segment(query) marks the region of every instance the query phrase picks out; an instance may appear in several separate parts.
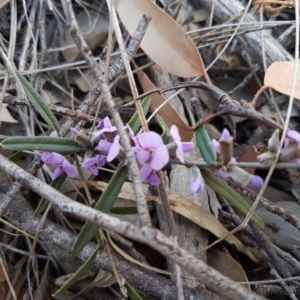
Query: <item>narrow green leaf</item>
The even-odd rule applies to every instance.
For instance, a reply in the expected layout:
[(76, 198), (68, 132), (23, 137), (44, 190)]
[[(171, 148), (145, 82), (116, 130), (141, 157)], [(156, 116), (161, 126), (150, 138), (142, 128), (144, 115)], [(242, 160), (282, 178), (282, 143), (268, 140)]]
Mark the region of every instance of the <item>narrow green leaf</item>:
[(212, 147), (212, 143), (206, 128), (204, 127), (206, 126), (202, 126), (198, 128), (197, 128), (195, 132), (196, 139), (197, 145), (199, 149), (204, 160), (209, 164), (210, 164), (216, 161), (216, 154), (214, 148)]
[(158, 116), (157, 114), (156, 119), (163, 131), (161, 136), (164, 142), (164, 143), (168, 143), (170, 139), (171, 136), (169, 127), (167, 125), (163, 119), (159, 114)]
[[(141, 125), (140, 120), (138, 114), (138, 112), (136, 111), (129, 121), (128, 124), (130, 126), (134, 133), (137, 133), (139, 130)], [(148, 112), (150, 107), (151, 101), (151, 96), (147, 96), (142, 100), (141, 105), (142, 106), (144, 115), (146, 115)]]
[(53, 295), (53, 297), (57, 297), (61, 295), (77, 282), (91, 266), (95, 260), (97, 256), (98, 248), (96, 250), (90, 257), (79, 269), (61, 288)]
[(25, 92), (28, 99), (42, 117), (48, 125), (54, 129), (58, 132), (60, 131), (60, 127), (58, 122), (56, 118), (48, 106), (42, 98), (33, 87), (21, 73), (16, 70), (15, 71), (17, 76)]
[(124, 285), (127, 290), (128, 296), (129, 296), (131, 300), (143, 300), (143, 299), (130, 284), (126, 281), (125, 285)]
[(61, 152), (65, 153), (76, 152), (82, 150), (82, 146), (77, 143), (77, 142), (70, 138), (54, 137), (46, 136), (32, 137), (28, 137), (20, 136), (18, 137), (10, 137), (2, 141), (1, 146), (5, 149), (16, 151), (25, 151), (23, 150), (31, 151), (36, 150), (54, 152)]
[[(94, 208), (98, 210), (106, 213), (110, 212), (118, 196), (127, 177), (128, 170), (126, 166), (122, 166), (113, 176), (97, 202)], [(89, 222), (86, 222), (80, 232), (75, 242), (73, 249), (73, 253), (78, 254), (85, 246), (94, 236), (97, 232), (100, 227)]]
[[(201, 169), (201, 172), (206, 184), (212, 188), (215, 192), (221, 195), (227, 199), (232, 205), (242, 213), (247, 216), (247, 214), (251, 208), (249, 204), (244, 200), (240, 194), (239, 194), (233, 189), (225, 182), (221, 179), (212, 173), (206, 170)], [(260, 217), (255, 213), (254, 213), (251, 219), (254, 222), (261, 228), (264, 228), (264, 223)]]
[[(47, 208), (49, 204), (49, 202), (47, 199), (43, 198), (42, 198), (39, 203), (39, 204), (34, 213), (35, 216), (37, 216), (43, 213)], [(65, 174), (63, 174), (57, 178), (53, 181), (51, 182), (51, 186), (55, 188), (57, 190), (59, 190), (62, 185), (67, 177), (67, 175)]]

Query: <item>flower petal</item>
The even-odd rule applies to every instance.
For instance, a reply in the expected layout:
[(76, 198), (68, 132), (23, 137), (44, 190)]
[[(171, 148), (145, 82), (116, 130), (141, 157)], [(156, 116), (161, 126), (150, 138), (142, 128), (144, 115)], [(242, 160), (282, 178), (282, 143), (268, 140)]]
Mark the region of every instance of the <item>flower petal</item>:
[(263, 184), (263, 180), (260, 176), (256, 175), (251, 175), (250, 178), (250, 180), (248, 184), (246, 185), (249, 187), (261, 187)]
[[(43, 162), (47, 163), (48, 164), (61, 165), (65, 159), (66, 158), (62, 155), (58, 153), (54, 152), (43, 152), (42, 154), (42, 158)], [(46, 153), (48, 154), (43, 154)]]
[(157, 170), (155, 171), (160, 170), (168, 163), (169, 159), (169, 153), (167, 147), (163, 144), (157, 148), (156, 149), (151, 160), (151, 165), (152, 169)]
[(63, 162), (62, 167), (63, 171), (70, 177), (73, 178), (77, 176), (78, 175), (78, 171), (76, 167), (71, 164), (66, 158)]
[(231, 136), (228, 130), (225, 128), (223, 131), (219, 140), (220, 141), (228, 143), (230, 143), (231, 139)]
[(149, 161), (151, 159), (151, 155), (149, 151), (142, 148), (138, 148), (140, 149), (137, 149), (136, 154), (136, 158), (140, 163), (144, 163)]
[(175, 142), (177, 141), (181, 142), (181, 137), (180, 137), (178, 129), (176, 125), (172, 125), (170, 129), (170, 131), (171, 135)]
[(150, 185), (156, 186), (160, 184), (161, 181), (160, 180), (156, 173), (152, 171), (148, 177), (147, 178), (148, 181)]
[(184, 163), (184, 153), (183, 148), (180, 142), (177, 146), (176, 153), (177, 158), (183, 163)]
[(300, 133), (297, 133), (299, 132), (293, 130), (289, 130), (286, 135), (286, 139), (287, 138), (296, 142), (299, 144), (300, 144)]
[(203, 191), (204, 187), (204, 183), (202, 177), (197, 177), (197, 179), (191, 182), (189, 182), (189, 186), (192, 191), (197, 193), (201, 193)]
[(184, 152), (191, 152), (195, 150), (195, 144), (192, 142), (182, 142), (183, 153)]
[(51, 179), (54, 180), (60, 176), (64, 173), (64, 169), (63, 171), (62, 167), (59, 166), (58, 165), (51, 176)]
[(220, 146), (219, 142), (214, 139), (212, 139), (211, 144), (212, 142), (212, 146), (216, 153), (219, 154), (221, 153)]
[(148, 164), (147, 164), (143, 166), (140, 171), (140, 175), (141, 181), (142, 181), (146, 180), (148, 176), (149, 176), (152, 171), (152, 169), (150, 165)]
[(160, 135), (154, 132), (146, 132), (139, 134), (137, 137), (138, 141), (141, 146), (142, 147), (146, 149), (155, 149), (162, 145), (163, 145), (163, 141)]
[(100, 141), (95, 149), (99, 150), (100, 151), (107, 152), (107, 153), (109, 152), (112, 145), (113, 144), (105, 140), (100, 140)]
[(74, 128), (71, 128), (71, 134), (75, 137), (79, 135), (79, 131)]
[(111, 146), (107, 157), (107, 161), (110, 162), (117, 157), (120, 151), (120, 142), (119, 144), (120, 136), (118, 135), (116, 136), (115, 137)]

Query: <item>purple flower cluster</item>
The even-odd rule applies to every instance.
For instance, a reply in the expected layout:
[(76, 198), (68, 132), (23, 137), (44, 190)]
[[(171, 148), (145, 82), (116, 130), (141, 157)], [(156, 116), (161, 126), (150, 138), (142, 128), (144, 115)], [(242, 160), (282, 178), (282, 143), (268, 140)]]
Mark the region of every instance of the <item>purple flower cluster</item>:
[[(191, 142), (182, 142), (178, 128), (174, 125), (170, 127), (171, 141), (166, 146), (160, 135), (152, 131), (135, 134), (127, 124), (127, 129), (131, 140), (133, 152), (140, 167), (140, 177), (142, 181), (146, 181), (152, 185), (156, 185), (160, 184), (160, 180), (156, 173), (168, 164), (170, 157), (170, 153), (174, 153), (179, 160), (184, 164), (184, 153), (194, 151), (196, 146)], [(94, 151), (95, 155), (83, 161), (82, 167), (87, 169), (96, 176), (99, 172), (99, 168), (118, 157), (120, 158), (124, 157), (123, 149), (120, 144), (120, 137), (115, 126), (111, 122), (107, 116), (98, 125), (93, 133)], [(242, 183), (251, 186), (261, 186), (262, 180), (259, 176), (251, 175), (235, 166), (234, 167), (235, 160), (232, 156), (232, 138), (229, 133), (225, 128), (219, 141), (213, 140), (212, 144), (218, 156), (217, 161), (222, 163), (222, 167), (214, 171), (222, 178), (230, 176), (235, 179), (241, 177), (243, 178)], [(51, 177), (52, 181), (64, 173), (73, 178), (78, 175), (78, 170), (65, 157), (58, 153), (44, 151), (42, 154), (42, 161), (48, 164), (52, 164), (56, 167)], [(203, 191), (205, 185), (199, 168), (192, 167), (190, 172), (194, 174), (189, 183), (190, 188), (193, 192), (200, 193)], [(71, 132), (77, 141), (81, 138), (88, 138), (72, 127)], [(56, 131), (50, 136), (57, 136)]]

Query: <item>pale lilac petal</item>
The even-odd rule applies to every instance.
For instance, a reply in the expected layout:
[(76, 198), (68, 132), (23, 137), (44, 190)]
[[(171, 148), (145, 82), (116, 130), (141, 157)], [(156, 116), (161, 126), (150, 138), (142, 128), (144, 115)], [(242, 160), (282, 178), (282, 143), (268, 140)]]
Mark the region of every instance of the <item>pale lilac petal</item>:
[(75, 137), (79, 135), (79, 131), (74, 128), (71, 128), (71, 134)]
[[(47, 163), (48, 164), (61, 165), (65, 159), (66, 158), (62, 155), (58, 153), (54, 152), (43, 152), (42, 157), (43, 162)], [(45, 153), (47, 154), (44, 154)]]
[(143, 166), (140, 171), (140, 175), (141, 181), (142, 181), (146, 180), (148, 176), (149, 176), (152, 171), (152, 169), (150, 165), (148, 164), (147, 164)]
[(163, 145), (163, 141), (160, 135), (154, 132), (144, 132), (137, 136), (138, 141), (141, 146), (142, 147), (146, 149), (155, 149), (162, 145)]
[(228, 143), (231, 141), (231, 136), (228, 130), (225, 128), (223, 131), (219, 140), (220, 141)]
[(102, 135), (103, 133), (111, 131), (107, 128), (103, 128), (103, 129), (93, 132), (92, 134), (97, 137)]
[(157, 148), (156, 149), (154, 153), (151, 161), (151, 165), (152, 169), (156, 170), (160, 170), (168, 163), (169, 159), (169, 153), (167, 147), (163, 144)]
[(263, 184), (263, 180), (260, 176), (256, 175), (251, 175), (250, 178), (250, 180), (247, 186), (250, 187), (261, 187)]
[(51, 176), (51, 179), (54, 180), (60, 176), (64, 173), (64, 169), (63, 171), (62, 167), (58, 166), (55, 170)]
[(151, 153), (147, 150), (142, 149), (144, 148), (139, 148), (136, 152), (136, 159), (141, 163), (143, 163), (148, 162), (151, 158)]
[(111, 128), (112, 126), (111, 119), (110, 121), (109, 117), (105, 117), (102, 122), (102, 126), (105, 128)]
[(51, 132), (52, 133), (48, 136), (53, 137), (57, 137), (58, 136), (57, 131), (55, 131)]
[(99, 170), (96, 165), (93, 165), (88, 168), (88, 169), (93, 175), (97, 176), (99, 172)]
[(62, 168), (65, 173), (70, 177), (73, 178), (77, 176), (78, 175), (78, 171), (76, 167), (71, 164), (67, 159), (65, 159), (62, 164)]
[(118, 134), (114, 139), (109, 151), (107, 158), (107, 161), (110, 162), (117, 157), (120, 151), (120, 142), (119, 144), (120, 137)]
[(300, 164), (300, 158), (296, 158), (298, 159), (294, 159), (293, 162), (297, 164)]
[(112, 145), (113, 144), (105, 140), (100, 140), (100, 141), (97, 146), (96, 149), (100, 151), (106, 152), (108, 153)]
[(175, 142), (177, 141), (181, 142), (181, 137), (180, 137), (178, 129), (176, 125), (172, 125), (170, 129), (170, 131), (171, 135)]
[(203, 191), (204, 187), (204, 183), (202, 178), (200, 177), (197, 178), (197, 179), (191, 182), (189, 182), (189, 186), (192, 191), (197, 193), (201, 193)]
[(86, 160), (85, 161), (82, 165), (83, 167), (88, 168), (89, 168), (94, 165), (98, 163), (99, 159), (96, 155), (95, 157), (90, 158)]
[(289, 130), (286, 135), (286, 139), (287, 138), (296, 142), (299, 144), (300, 144), (300, 133), (297, 133), (299, 132), (293, 130)]
[(219, 177), (224, 178), (228, 178), (230, 175), (226, 172), (220, 169), (216, 169), (218, 170), (215, 170), (215, 172)]
[(181, 143), (177, 145), (176, 154), (177, 158), (183, 163), (184, 163), (184, 153), (183, 148), (181, 144)]
[(214, 139), (212, 139), (211, 143), (212, 141), (212, 146), (216, 153), (219, 154), (221, 153), (220, 146), (219, 142)]
[(156, 174), (156, 173), (152, 171), (148, 177), (147, 178), (148, 181), (150, 185), (156, 186), (160, 184), (160, 182), (161, 182), (159, 178)]
[(192, 142), (182, 142), (181, 145), (182, 143), (183, 152), (191, 152), (195, 150), (195, 144)]

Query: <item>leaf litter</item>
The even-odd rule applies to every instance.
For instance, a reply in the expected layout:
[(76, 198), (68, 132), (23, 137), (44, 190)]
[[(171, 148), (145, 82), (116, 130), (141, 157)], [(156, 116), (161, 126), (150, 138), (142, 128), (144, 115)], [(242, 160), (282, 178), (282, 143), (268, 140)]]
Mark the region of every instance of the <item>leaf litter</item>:
[[(168, 199), (173, 212), (192, 222), (196, 227), (203, 243), (198, 248), (206, 248), (209, 242), (222, 237), (227, 243), (196, 253), (206, 255), (208, 264), (234, 281), (254, 281), (271, 279), (276, 270), (282, 280), (299, 272), (297, 248), (300, 238), (297, 223), (292, 225), (286, 221), (292, 212), (299, 218), (298, 205), (300, 184), (298, 170), (293, 168), (297, 162), (289, 160), (290, 168), (274, 170), (267, 191), (276, 188), (264, 196), (276, 204), (277, 215), (258, 208), (258, 213), (264, 221), (266, 226), (264, 238), (270, 239), (269, 247), (259, 244), (257, 233), (251, 226), (239, 234), (227, 235), (230, 230), (240, 224), (242, 217), (221, 197), (201, 196), (200, 203), (194, 203), (194, 198), (183, 189), (179, 194), (169, 194)], [(125, 43), (133, 36), (140, 20), (145, 13), (151, 20), (132, 68), (141, 94), (165, 83), (153, 77), (151, 64), (160, 66), (168, 75), (173, 84), (206, 75), (205, 66), (209, 65), (220, 52), (240, 19), (235, 15), (227, 25), (219, 15), (221, 1), (217, 1), (216, 12), (210, 16), (210, 8), (204, 0), (196, 4), (188, 0), (170, 5), (169, 1), (146, 2), (135, 0), (125, 2), (115, 0), (113, 4), (117, 11)], [(64, 27), (63, 12), (58, 5), (54, 10), (53, 3), (30, 0), (26, 9), (20, 4), (16, 4), (17, 12), (7, 0), (0, 4), (3, 20), (0, 30), (7, 47), (7, 55), (20, 71), (26, 70), (24, 75), (41, 97), (40, 101), (74, 109), (89, 96), (98, 79), (93, 78), (70, 34)], [(267, 56), (268, 64), (265, 72), (260, 62), (265, 54), (260, 41), (261, 57), (256, 57), (241, 40), (235, 38), (208, 73), (212, 83), (232, 95), (235, 110), (243, 110), (261, 87), (260, 82), (277, 92), (267, 92), (259, 97), (252, 108), (280, 122), (290, 114), (286, 106), (288, 100), (279, 100), (280, 94), (291, 96), (296, 61), (277, 61)], [(2, 103), (0, 116), (2, 137), (29, 136), (44, 136), (50, 133), (49, 125), (58, 129), (66, 118), (75, 118), (71, 115), (67, 115), (56, 123), (51, 112), (40, 104), (34, 109), (30, 106), (19, 106), (21, 95), (15, 80), (7, 76), (4, 59), (0, 62), (2, 96), (6, 91), (13, 97), (15, 102)], [(209, 116), (201, 115), (201, 101), (205, 112), (216, 113), (221, 107), (222, 99), (215, 99), (208, 92), (203, 99), (203, 91), (196, 91), (198, 104), (196, 108), (189, 89), (179, 101), (184, 107), (184, 116), (168, 102), (168, 98), (159, 93), (151, 95), (151, 111), (160, 116), (168, 127), (176, 124), (183, 142), (192, 141), (196, 121)], [(257, 156), (267, 152), (268, 140), (274, 132), (244, 117), (235, 117), (230, 110), (226, 115), (214, 118), (210, 123), (216, 135), (210, 138), (219, 138), (224, 127), (230, 128), (234, 137), (236, 163), (257, 162)], [(105, 1), (98, 0), (73, 5), (79, 27), (91, 50), (103, 68), (108, 57), (110, 65), (116, 63), (120, 55), (118, 46), (113, 37), (111, 52), (103, 52), (111, 26), (109, 22), (110, 17)], [(270, 28), (275, 45), (294, 55), (295, 45), (295, 27), (294, 4), (286, 0), (281, 7), (275, 2), (256, 1), (251, 9), (254, 13), (261, 6), (263, 13), (262, 20), (250, 25), (244, 22), (237, 34), (244, 37), (246, 32)], [(1, 256), (5, 263), (4, 267), (13, 285), (4, 287), (6, 292), (14, 289), (18, 297), (42, 284), (42, 278), (31, 276), (31, 267), (40, 272), (47, 272), (42, 261), (45, 253), (38, 248), (21, 259), (29, 262), (35, 260), (33, 265), (28, 264), (16, 277), (10, 269), (18, 261), (16, 251), (27, 251), (23, 237), (4, 224), (1, 242), (7, 249), (7, 253)], [(101, 172), (95, 176), (84, 173), (82, 179), (67, 179), (61, 190), (75, 200), (91, 206), (105, 188), (119, 164), (114, 161), (100, 168)], [(123, 79), (116, 80), (110, 88), (123, 121), (127, 123), (136, 110), (131, 107), (121, 107), (132, 97), (125, 74)], [(72, 264), (60, 252), (55, 258), (65, 273), (61, 274), (54, 262), (49, 275), (52, 280), (66, 274), (75, 274), (92, 253), (81, 260), (71, 255), (71, 246), (68, 255)], [(130, 258), (135, 248), (140, 250), (144, 259), (153, 262), (153, 267), (168, 273), (165, 259), (140, 247), (126, 239), (130, 246), (124, 250), (125, 241), (114, 241)], [(74, 232), (81, 229), (84, 223), (80, 220), (65, 215), (53, 207), (54, 215), (50, 212), (47, 218)], [(158, 219), (162, 231), (165, 221), (152, 201), (162, 203), (156, 191), (143, 184), (145, 196), (152, 214)], [(299, 132), (299, 71), (296, 80), (294, 108), (289, 127)], [(280, 273), (281, 256), (269, 257), (270, 249), (279, 249), (286, 255), (294, 255), (294, 260), (286, 260), (286, 272)], [(136, 197), (130, 184), (126, 181), (118, 197), (135, 203)], [(36, 207), (40, 196), (23, 192), (31, 209)], [(266, 178), (265, 170), (250, 165), (244, 168), (248, 172)], [(274, 293), (251, 285), (252, 290), (271, 299), (276, 299)], [(186, 230), (186, 239), (198, 240), (192, 229), (178, 224), (179, 230)], [(100, 246), (108, 242), (105, 231), (100, 231), (94, 242), (98, 242)], [(211, 214), (209, 201), (218, 201), (218, 219)], [(49, 183), (50, 170), (43, 166), (38, 176)], [(20, 152), (16, 159), (28, 161), (33, 159), (32, 152)], [(83, 131), (82, 136), (90, 136), (91, 124), (87, 123), (77, 128)], [(132, 275), (130, 294), (139, 286), (137, 276)], [(106, 286), (116, 282), (114, 277), (108, 285), (90, 286), (91, 290), (98, 288), (106, 295)], [(162, 133), (157, 121), (150, 121), (150, 130)], [(53, 294), (57, 290), (52, 286), (39, 290), (46, 295)], [(277, 295), (285, 295), (286, 291), (279, 285), (273, 285)], [(159, 296), (163, 292), (144, 289), (143, 294)], [(99, 115), (102, 119), (108, 114), (107, 107), (102, 106)], [(47, 254), (53, 261), (51, 245), (56, 242), (49, 240)], [(189, 292), (189, 282), (184, 273), (183, 284), (185, 291)], [(24, 279), (26, 275), (36, 281), (31, 287)], [(291, 299), (300, 295), (289, 285)], [(77, 160), (80, 166), (84, 159), (83, 154), (79, 151)], [(116, 293), (122, 293), (126, 285), (113, 288)], [(17, 235), (19, 249), (15, 248), (12, 235)], [(237, 185), (235, 189), (247, 198), (247, 190), (239, 190)], [(285, 242), (290, 244), (289, 250), (283, 244), (284, 237), (288, 237)], [(114, 263), (108, 269), (115, 275)], [(17, 16), (18, 29), (14, 20), (11, 16)], [(95, 105), (89, 114), (94, 115), (96, 110)], [(148, 63), (146, 70), (137, 70)], [(6, 193), (5, 186), (1, 187), (1, 193)], [(11, 126), (17, 122), (22, 128)], [(239, 7), (234, 0), (230, 5)], [(176, 289), (181, 289), (178, 279)], [(167, 180), (175, 180), (172, 174)], [(85, 288), (79, 288), (85, 296)], [(185, 31), (194, 31), (190, 36)], [(263, 267), (269, 272), (260, 272)], [(273, 23), (267, 18), (273, 16)], [(113, 257), (118, 265), (118, 257)], [(108, 277), (105, 272), (100, 276)], [(215, 26), (210, 25), (213, 19)], [(199, 155), (194, 159), (201, 160)], [(18, 56), (21, 52), (27, 54)]]

